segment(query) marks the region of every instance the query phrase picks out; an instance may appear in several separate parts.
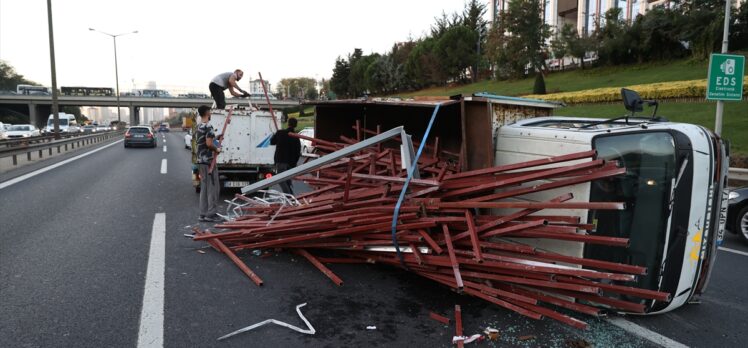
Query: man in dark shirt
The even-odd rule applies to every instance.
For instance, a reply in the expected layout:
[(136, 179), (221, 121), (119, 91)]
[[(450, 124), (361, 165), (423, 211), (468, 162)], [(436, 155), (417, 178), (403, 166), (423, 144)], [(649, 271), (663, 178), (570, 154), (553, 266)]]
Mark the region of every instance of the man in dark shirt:
[(197, 158), (200, 180), (200, 200), (199, 206), (200, 212), (199, 221), (204, 222), (213, 222), (220, 221), (220, 217), (217, 214), (217, 207), (220, 191), (219, 174), (215, 165), (211, 172), (210, 167), (214, 157), (221, 152), (220, 148), (215, 146), (214, 141), (216, 137), (214, 129), (209, 123), (211, 115), (210, 108), (202, 104), (198, 109), (200, 120), (195, 134), (197, 147)]
[[(280, 173), (296, 166), (301, 156), (301, 146), (300, 139), (291, 137), (287, 134), (295, 132), (295, 128), (297, 125), (297, 119), (293, 118), (288, 118), (288, 127), (282, 130), (278, 130), (273, 136), (270, 141), (271, 144), (276, 146), (274, 157), (277, 173)], [(293, 194), (291, 179), (280, 183), (280, 186), (284, 193)]]

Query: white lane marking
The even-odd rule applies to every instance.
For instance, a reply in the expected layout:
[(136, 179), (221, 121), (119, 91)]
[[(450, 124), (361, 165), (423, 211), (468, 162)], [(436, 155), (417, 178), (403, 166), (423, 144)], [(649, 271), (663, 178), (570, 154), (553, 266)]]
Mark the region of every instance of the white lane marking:
[(124, 140), (119, 140), (112, 143), (71, 158), (51, 165), (47, 167), (43, 168), (37, 170), (0, 183), (0, 189), (2, 189), (23, 181), (66, 164), (87, 156), (104, 149), (114, 145), (123, 141)]
[(167, 160), (165, 157), (163, 160), (162, 158), (160, 173), (163, 174), (167, 174)]
[(745, 256), (748, 256), (748, 252), (742, 251), (724, 247), (719, 247), (718, 249), (720, 250), (729, 252)]
[(165, 145), (163, 145), (163, 152), (167, 152), (167, 146)]
[(138, 348), (145, 347), (163, 347), (164, 314), (165, 278), (165, 213), (157, 213), (154, 217), (147, 270), (145, 281), (143, 300), (138, 338)]
[(660, 334), (645, 328), (627, 320), (619, 317), (611, 317), (606, 320), (616, 326), (626, 331), (663, 347), (670, 348), (688, 348), (688, 346), (671, 339)]

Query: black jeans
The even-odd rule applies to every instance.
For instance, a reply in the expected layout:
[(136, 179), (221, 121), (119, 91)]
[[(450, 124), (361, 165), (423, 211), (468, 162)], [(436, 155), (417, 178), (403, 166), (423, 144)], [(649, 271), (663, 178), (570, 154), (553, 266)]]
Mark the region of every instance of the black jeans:
[[(289, 180), (279, 183), (279, 185), (284, 193), (289, 194), (294, 194), (293, 192), (292, 181), (290, 180)], [(288, 163), (276, 163), (276, 170), (277, 174), (279, 174), (287, 170), (292, 169), (297, 165), (294, 164), (292, 165)]]
[(216, 104), (216, 108), (219, 109), (224, 109), (226, 105), (225, 97), (224, 92), (225, 89), (214, 83), (212, 81), (209, 86), (210, 93)]

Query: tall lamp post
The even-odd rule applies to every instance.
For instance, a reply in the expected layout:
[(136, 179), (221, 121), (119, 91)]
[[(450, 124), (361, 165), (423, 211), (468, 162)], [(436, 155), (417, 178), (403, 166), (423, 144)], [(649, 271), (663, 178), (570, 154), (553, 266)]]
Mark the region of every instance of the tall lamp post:
[(89, 28), (90, 31), (94, 31), (111, 37), (113, 38), (114, 49), (115, 67), (116, 89), (116, 98), (118, 119), (118, 123), (122, 122), (121, 121), (120, 95), (119, 89), (118, 74), (117, 49), (117, 44), (116, 37), (122, 36), (130, 34), (135, 34), (139, 31), (134, 31), (125, 33), (117, 34), (111, 34), (97, 30), (93, 28)]

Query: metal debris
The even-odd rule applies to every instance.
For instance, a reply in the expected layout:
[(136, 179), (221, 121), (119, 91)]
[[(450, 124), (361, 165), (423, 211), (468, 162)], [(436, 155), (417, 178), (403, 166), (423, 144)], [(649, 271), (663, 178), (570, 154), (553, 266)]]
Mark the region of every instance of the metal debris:
[(303, 329), (274, 319), (268, 319), (264, 321), (248, 326), (244, 328), (240, 329), (218, 338), (219, 341), (226, 339), (241, 333), (249, 331), (267, 324), (274, 324), (288, 328), (303, 334), (313, 335), (317, 332), (310, 323), (301, 312), (300, 309), (301, 307), (306, 306), (307, 303), (303, 303), (296, 306), (296, 311), (301, 319), (306, 325), (307, 329)]

